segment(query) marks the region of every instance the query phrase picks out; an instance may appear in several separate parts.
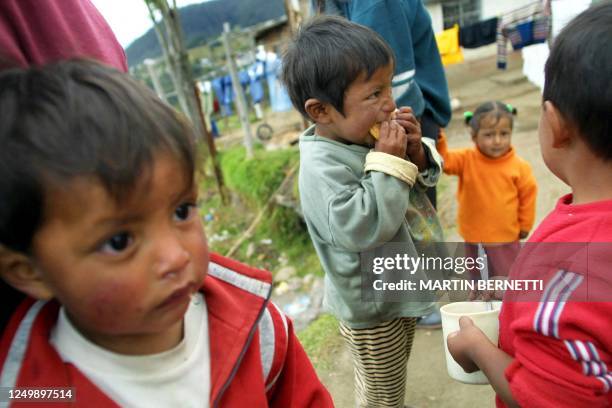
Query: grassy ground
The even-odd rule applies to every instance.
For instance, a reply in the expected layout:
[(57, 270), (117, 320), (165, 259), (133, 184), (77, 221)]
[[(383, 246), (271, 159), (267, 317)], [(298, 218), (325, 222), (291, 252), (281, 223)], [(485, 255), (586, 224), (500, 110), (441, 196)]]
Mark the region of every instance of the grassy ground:
[[(202, 184), (201, 214), (206, 221), (206, 229), (211, 250), (224, 254), (234, 245), (284, 179), (288, 171), (297, 163), (299, 154), (296, 148), (268, 151), (259, 146), (255, 150), (254, 159), (246, 160), (244, 147), (234, 147), (220, 152), (219, 159), (224, 180), (231, 203), (223, 204), (212, 179), (205, 179)], [(274, 272), (281, 266), (281, 259), (285, 258), (285, 263), (296, 267), (298, 276), (311, 273), (321, 276), (323, 273), (309, 238), (305, 225), (293, 209), (274, 204), (257, 227), (252, 237), (244, 241), (233, 257), (248, 264)]]
[(298, 337), (310, 359), (317, 370), (330, 370), (335, 357), (340, 349), (343, 345), (343, 341), (338, 333), (338, 322), (334, 317), (328, 314), (322, 314), (305, 329), (298, 333)]

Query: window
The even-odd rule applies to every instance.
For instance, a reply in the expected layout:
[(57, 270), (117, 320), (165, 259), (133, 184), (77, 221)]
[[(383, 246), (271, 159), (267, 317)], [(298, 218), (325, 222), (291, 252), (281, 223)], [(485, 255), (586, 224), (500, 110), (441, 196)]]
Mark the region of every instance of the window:
[(444, 23), (444, 29), (450, 28), (454, 25), (457, 24), (461, 26), (478, 22), (480, 19), (480, 0), (454, 0), (450, 1), (442, 1), (442, 7)]

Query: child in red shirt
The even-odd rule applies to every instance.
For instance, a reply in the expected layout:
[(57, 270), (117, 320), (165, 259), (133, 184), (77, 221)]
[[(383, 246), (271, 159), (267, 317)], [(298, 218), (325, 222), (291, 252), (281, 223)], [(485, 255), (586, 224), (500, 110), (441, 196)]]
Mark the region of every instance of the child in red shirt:
[[(0, 336), (0, 385), (14, 391), (28, 387), (61, 390), (77, 406), (330, 407), (333, 401), (322, 385), (292, 329), (291, 322), (270, 302), (271, 274), (209, 252), (197, 207), (198, 193), (193, 129), (178, 113), (125, 74), (90, 61), (68, 61), (38, 68), (6, 70), (0, 76), (0, 277), (6, 284), (28, 296), (13, 314)], [(3, 308), (7, 308), (6, 285), (1, 285)]]
[[(500, 316), (500, 333), (499, 348), (488, 340), (469, 318), (461, 317), (459, 331), (448, 336), (448, 347), (455, 360), (468, 372), (481, 369), (497, 393), (497, 405), (513, 407), (608, 407), (612, 405), (612, 337), (610, 330), (612, 326), (612, 275), (608, 272), (612, 260), (612, 179), (612, 85), (608, 78), (612, 68), (612, 4), (607, 1), (584, 12), (567, 25), (555, 41), (545, 68), (546, 77), (539, 131), (543, 159), (550, 170), (571, 187), (573, 193), (561, 198), (556, 208), (535, 231), (529, 242), (536, 243), (523, 250), (509, 278), (543, 279), (545, 286), (535, 302), (506, 293)], [(560, 256), (563, 263), (548, 262)]]

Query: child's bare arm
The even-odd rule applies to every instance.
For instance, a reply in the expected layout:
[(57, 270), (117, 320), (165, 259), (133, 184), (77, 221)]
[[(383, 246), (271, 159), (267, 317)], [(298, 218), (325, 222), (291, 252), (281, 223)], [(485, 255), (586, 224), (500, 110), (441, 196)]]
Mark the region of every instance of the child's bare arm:
[(507, 354), (492, 343), (478, 327), (467, 317), (461, 317), (459, 322), (460, 324), (460, 330), (449, 335), (447, 341), (449, 351), (457, 363), (467, 372), (473, 372), (479, 369), (485, 374), (497, 394), (504, 402), (509, 407), (519, 407), (511, 393), (509, 384), (505, 377), (505, 370), (513, 361), (512, 357)]

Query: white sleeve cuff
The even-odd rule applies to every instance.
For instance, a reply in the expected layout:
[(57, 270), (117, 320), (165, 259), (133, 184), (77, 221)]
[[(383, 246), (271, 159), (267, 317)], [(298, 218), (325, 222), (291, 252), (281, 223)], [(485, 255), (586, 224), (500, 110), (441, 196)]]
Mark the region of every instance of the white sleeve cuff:
[(411, 187), (413, 186), (418, 175), (418, 169), (416, 165), (411, 162), (390, 154), (382, 152), (371, 151), (367, 154), (365, 162), (365, 171), (378, 171), (390, 175), (403, 181)]

